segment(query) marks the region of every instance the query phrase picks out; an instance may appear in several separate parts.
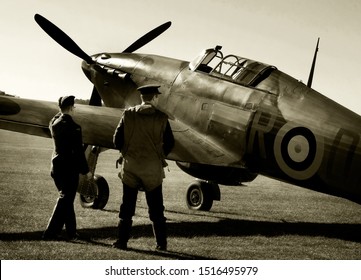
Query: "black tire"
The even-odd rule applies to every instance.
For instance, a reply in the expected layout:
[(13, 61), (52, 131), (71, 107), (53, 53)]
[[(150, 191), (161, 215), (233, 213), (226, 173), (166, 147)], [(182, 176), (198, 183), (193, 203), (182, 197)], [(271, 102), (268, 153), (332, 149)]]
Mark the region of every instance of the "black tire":
[(189, 185), (188, 188), (186, 195), (186, 200), (188, 208), (192, 210), (196, 210), (209, 211), (211, 208), (213, 204), (213, 199), (212, 190), (210, 186), (209, 185), (208, 187), (206, 182), (199, 181), (195, 181)]
[(87, 196), (80, 194), (80, 202), (82, 207), (86, 208), (99, 209), (103, 209), (106, 205), (108, 201), (109, 197), (109, 187), (107, 182), (102, 176), (96, 175), (94, 177), (94, 183), (96, 190), (97, 195), (91, 196)]

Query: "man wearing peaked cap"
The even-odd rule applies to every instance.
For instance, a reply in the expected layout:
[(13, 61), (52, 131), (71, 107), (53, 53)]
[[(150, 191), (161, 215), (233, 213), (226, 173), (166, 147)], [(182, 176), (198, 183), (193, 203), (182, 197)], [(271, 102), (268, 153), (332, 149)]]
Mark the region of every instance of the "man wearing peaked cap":
[(83, 148), (81, 127), (73, 121), (72, 115), (73, 115), (75, 96), (69, 96), (60, 97), (58, 101), (60, 112), (54, 116), (49, 125), (54, 145), (54, 149), (51, 162), (51, 175), (59, 192), (59, 196), (46, 229), (43, 235), (43, 239), (48, 240), (58, 239), (64, 225), (69, 239), (73, 239), (77, 238), (76, 227), (76, 219), (74, 209), (74, 201), (79, 180), (79, 173), (86, 174), (89, 180), (92, 176), (88, 167)]
[(153, 94), (161, 94), (158, 89), (161, 86), (157, 85), (145, 85), (143, 86), (137, 88), (137, 89), (142, 95)]
[(71, 96), (64, 96), (59, 98), (58, 103), (59, 108), (64, 108), (72, 106), (74, 106), (75, 102), (75, 96), (69, 95)]
[(166, 166), (165, 157), (170, 152), (174, 145), (174, 137), (168, 121), (168, 116), (155, 107), (160, 85), (146, 85), (138, 88), (141, 94), (142, 104), (136, 106), (125, 110), (117, 128), (116, 128), (113, 140), (115, 147), (121, 151), (123, 159), (120, 175), (123, 185), (123, 197), (119, 212), (118, 239), (113, 245), (117, 248), (122, 249), (127, 249), (127, 242), (128, 242), (132, 225), (132, 218), (135, 212), (138, 191), (145, 191), (146, 200), (148, 205), (149, 213), (149, 217), (152, 222), (153, 230), (156, 241), (156, 249), (161, 250), (167, 250), (166, 219), (164, 215), (164, 210), (162, 190), (162, 183), (165, 176), (163, 168)]

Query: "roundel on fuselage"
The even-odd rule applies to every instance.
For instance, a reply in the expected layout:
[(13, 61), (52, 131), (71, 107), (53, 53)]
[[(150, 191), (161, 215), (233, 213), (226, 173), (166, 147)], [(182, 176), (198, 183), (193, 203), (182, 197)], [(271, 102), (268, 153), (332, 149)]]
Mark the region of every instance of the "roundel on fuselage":
[(296, 124), (288, 121), (277, 133), (274, 144), (274, 152), (277, 163), (283, 172), (292, 178), (299, 180), (305, 180), (311, 178), (318, 170), (322, 161), (324, 150), (323, 138), (315, 134), (308, 128)]

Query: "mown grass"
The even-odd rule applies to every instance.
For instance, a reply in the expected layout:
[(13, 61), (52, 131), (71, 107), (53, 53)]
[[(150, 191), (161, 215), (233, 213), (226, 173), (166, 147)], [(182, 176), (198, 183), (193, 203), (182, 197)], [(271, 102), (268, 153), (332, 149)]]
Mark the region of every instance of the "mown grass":
[(55, 241), (42, 241), (41, 236), (53, 208), (57, 195), (56, 190), (49, 175), (49, 161), (52, 150), (52, 140), (0, 130), (0, 189), (1, 228), (0, 235), (0, 259), (43, 259), (80, 259), (142, 259), (268, 259), (361, 259), (361, 206), (349, 201), (321, 194), (269, 179), (261, 176), (244, 187), (227, 187), (221, 186), (222, 200), (214, 203), (210, 212), (195, 212), (187, 209), (184, 198), (187, 186), (193, 179), (178, 169), (174, 163), (170, 162), (170, 170), (164, 183), (164, 197), (168, 222), (169, 252), (155, 252), (154, 247), (154, 240), (143, 193), (138, 198), (137, 210), (128, 251), (121, 251), (110, 247), (116, 238), (116, 229), (121, 192), (121, 187), (115, 167), (116, 151), (105, 151), (99, 158), (97, 173), (103, 175), (109, 183), (111, 196), (104, 210), (83, 209), (77, 199), (75, 203), (79, 233), (83, 236), (83, 240), (75, 242)]

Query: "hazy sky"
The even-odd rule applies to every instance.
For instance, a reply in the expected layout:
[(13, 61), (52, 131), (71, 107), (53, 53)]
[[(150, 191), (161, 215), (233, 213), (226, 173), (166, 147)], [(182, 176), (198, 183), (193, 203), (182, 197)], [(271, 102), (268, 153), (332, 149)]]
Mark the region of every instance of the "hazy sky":
[(172, 21), (172, 26), (161, 36), (136, 52), (143, 53), (152, 53), (192, 61), (202, 49), (222, 45), (224, 54), (234, 54), (274, 65), (279, 69), (306, 83), (317, 38), (320, 37), (320, 46), (313, 84), (313, 88), (361, 115), (361, 80), (360, 76), (361, 58), (361, 2), (357, 0), (170, 0), (86, 0), (82, 1), (70, 0), (0, 0), (0, 50), (2, 54), (0, 68), (0, 90), (22, 97), (55, 101), (59, 96), (71, 93), (80, 98), (86, 99), (90, 97), (92, 86), (82, 72), (80, 59), (67, 52), (43, 32), (33, 19), (35, 12), (43, 15), (62, 29), (88, 54), (103, 52), (120, 52), (146, 32), (167, 21)]

